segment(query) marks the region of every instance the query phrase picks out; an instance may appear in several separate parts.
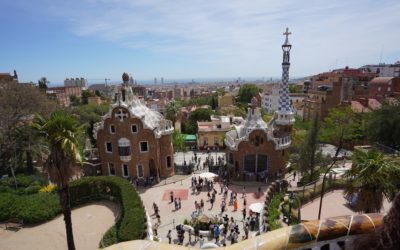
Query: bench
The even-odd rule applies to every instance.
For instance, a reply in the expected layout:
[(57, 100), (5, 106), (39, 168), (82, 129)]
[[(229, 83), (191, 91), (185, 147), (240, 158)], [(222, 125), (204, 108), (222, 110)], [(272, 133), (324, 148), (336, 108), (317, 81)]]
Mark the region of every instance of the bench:
[(23, 220), (16, 218), (12, 218), (7, 221), (5, 227), (6, 225), (6, 229), (11, 229), (18, 230), (22, 228), (23, 226)]

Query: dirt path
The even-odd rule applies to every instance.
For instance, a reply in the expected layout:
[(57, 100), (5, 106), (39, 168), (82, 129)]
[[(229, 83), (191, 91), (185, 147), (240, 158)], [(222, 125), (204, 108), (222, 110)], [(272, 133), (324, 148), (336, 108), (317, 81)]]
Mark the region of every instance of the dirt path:
[[(106, 201), (101, 201), (72, 210), (72, 219), (75, 244), (77, 250), (83, 249), (87, 250), (94, 249), (98, 249), (99, 242), (105, 232), (115, 223), (115, 219), (119, 211), (118, 205), (114, 203)], [(17, 232), (5, 230), (3, 224), (0, 230), (0, 249), (5, 250), (32, 250), (37, 249), (44, 250), (67, 249), (65, 230), (65, 225), (62, 215), (51, 221), (34, 227), (25, 227)]]

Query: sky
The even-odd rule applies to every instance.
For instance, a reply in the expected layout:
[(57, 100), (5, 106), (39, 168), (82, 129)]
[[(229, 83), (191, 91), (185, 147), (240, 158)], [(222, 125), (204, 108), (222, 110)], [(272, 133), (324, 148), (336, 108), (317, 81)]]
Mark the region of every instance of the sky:
[(302, 77), (346, 66), (355, 67), (382, 62), (393, 63), (400, 60), (400, 0), (310, 0), (300, 1), (296, 0), (264, 1), (248, 0), (91, 0), (0, 0), (0, 28), (2, 32), (0, 43), (0, 72), (11, 72), (16, 68), (20, 82), (35, 81), (45, 75), (52, 83), (61, 82), (68, 77), (86, 77), (90, 82), (100, 79), (120, 80), (123, 72), (127, 72), (140, 81), (164, 77), (165, 81), (172, 79), (271, 77), (280, 77), (281, 72), (283, 33), (287, 26), (292, 33), (288, 39), (292, 43), (290, 77)]

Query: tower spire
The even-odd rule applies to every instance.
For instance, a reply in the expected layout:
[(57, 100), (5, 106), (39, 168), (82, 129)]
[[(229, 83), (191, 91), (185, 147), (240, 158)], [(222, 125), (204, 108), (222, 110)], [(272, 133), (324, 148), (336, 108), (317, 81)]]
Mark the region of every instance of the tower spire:
[(289, 95), (289, 89), (288, 85), (289, 79), (290, 57), (290, 51), (292, 46), (289, 42), (288, 36), (292, 34), (287, 27), (286, 30), (283, 34), (285, 37), (285, 41), (282, 47), (283, 52), (282, 73), (282, 81), (280, 85), (279, 98), (279, 104), (277, 113), (278, 117), (277, 118), (276, 123), (282, 125), (291, 125), (294, 121), (294, 114), (291, 105)]

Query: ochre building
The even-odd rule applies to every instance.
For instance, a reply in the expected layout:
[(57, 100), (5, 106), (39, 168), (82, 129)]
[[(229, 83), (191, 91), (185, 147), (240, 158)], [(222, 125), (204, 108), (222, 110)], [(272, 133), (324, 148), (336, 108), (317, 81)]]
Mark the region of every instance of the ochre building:
[(170, 176), (174, 174), (174, 164), (172, 140), (172, 134), (174, 129), (170, 120), (166, 120), (159, 112), (150, 109), (133, 93), (132, 89), (129, 85), (129, 75), (124, 73), (122, 87), (115, 103), (111, 105), (109, 112), (103, 117), (102, 121), (95, 125), (94, 134), (97, 140), (97, 144), (100, 158), (102, 163), (102, 171), (104, 175), (115, 175), (127, 178), (136, 178), (143, 179), (148, 178), (159, 181), (162, 178)]

